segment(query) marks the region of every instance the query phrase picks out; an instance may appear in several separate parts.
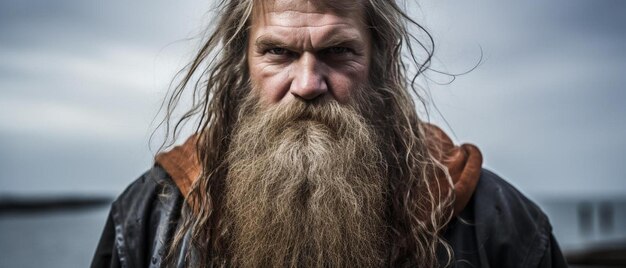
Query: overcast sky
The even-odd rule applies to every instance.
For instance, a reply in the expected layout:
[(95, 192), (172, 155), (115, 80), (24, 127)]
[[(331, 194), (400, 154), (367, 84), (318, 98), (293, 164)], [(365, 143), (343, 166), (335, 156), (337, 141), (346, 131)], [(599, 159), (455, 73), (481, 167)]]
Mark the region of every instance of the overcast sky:
[[(483, 152), (486, 167), (492, 169), (529, 195), (539, 197), (624, 195), (626, 191), (626, 85), (626, 1), (553, 0), (505, 1), (490, 0), (468, 1), (429, 0), (420, 2), (420, 7), (411, 6), (411, 13), (431, 31), (437, 43), (435, 68), (452, 73), (464, 72), (476, 64), (482, 47), (484, 54), (483, 63), (474, 71), (459, 77), (450, 85), (428, 84), (436, 105), (452, 128), (456, 141), (475, 143)], [(131, 1), (37, 0), (0, 1), (0, 193), (101, 193), (115, 195), (152, 165), (152, 153), (148, 147), (148, 137), (156, 124), (151, 124), (174, 72), (189, 60), (198, 44), (197, 39), (185, 40), (197, 35), (212, 17), (206, 13), (212, 4), (206, 1), (140, 0)], [(442, 126), (442, 117), (434, 114), (431, 120)], [(447, 77), (432, 75), (432, 80), (444, 82)]]

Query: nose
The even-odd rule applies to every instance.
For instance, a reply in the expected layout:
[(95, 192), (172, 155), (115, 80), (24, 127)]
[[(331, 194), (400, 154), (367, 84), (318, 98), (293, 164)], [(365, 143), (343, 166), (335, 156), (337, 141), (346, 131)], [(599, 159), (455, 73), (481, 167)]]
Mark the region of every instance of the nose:
[(328, 88), (323, 71), (318, 59), (312, 54), (307, 52), (302, 54), (302, 56), (298, 60), (297, 65), (291, 85), (290, 89), (290, 93), (297, 97), (307, 100), (312, 100), (328, 92)]

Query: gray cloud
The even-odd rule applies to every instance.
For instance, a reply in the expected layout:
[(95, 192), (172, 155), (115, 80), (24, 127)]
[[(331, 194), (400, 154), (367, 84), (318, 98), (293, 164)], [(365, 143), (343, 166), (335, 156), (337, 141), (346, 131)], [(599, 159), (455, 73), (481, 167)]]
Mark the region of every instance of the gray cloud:
[(523, 190), (534, 195), (550, 196), (559, 195), (619, 195), (626, 192), (626, 184), (622, 183), (626, 170), (622, 164), (626, 158), (624, 137), (626, 124), (626, 93), (621, 89), (626, 79), (621, 73), (626, 65), (624, 50), (626, 39), (622, 25), (626, 24), (624, 4), (617, 1), (590, 2), (586, 1), (529, 1), (513, 3), (499, 1), (484, 1), (462, 4), (449, 2), (431, 8), (432, 31), (443, 33), (439, 35), (443, 48), (439, 52), (442, 62), (455, 62), (457, 66), (470, 66), (475, 60), (475, 48), (479, 43), (485, 51), (485, 61), (476, 71), (458, 78), (451, 86), (431, 89), (439, 106), (461, 140), (477, 143), (483, 150), (487, 165), (504, 175)]

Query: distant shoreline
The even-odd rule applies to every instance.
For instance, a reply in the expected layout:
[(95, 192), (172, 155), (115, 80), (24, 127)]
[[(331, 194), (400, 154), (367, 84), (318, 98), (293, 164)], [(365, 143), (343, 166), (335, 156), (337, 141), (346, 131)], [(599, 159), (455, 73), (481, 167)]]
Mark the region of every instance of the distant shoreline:
[(10, 196), (6, 197), (0, 197), (0, 216), (8, 214), (32, 214), (50, 212), (63, 212), (77, 210), (91, 209), (108, 205), (113, 201), (113, 197), (103, 196), (90, 197), (82, 196), (54, 196), (50, 197), (34, 196)]

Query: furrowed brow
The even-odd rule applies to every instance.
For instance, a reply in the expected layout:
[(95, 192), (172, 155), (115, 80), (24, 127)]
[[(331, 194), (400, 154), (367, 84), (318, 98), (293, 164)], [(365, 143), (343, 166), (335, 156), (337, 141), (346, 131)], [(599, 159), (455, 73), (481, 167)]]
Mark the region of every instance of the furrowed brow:
[(331, 35), (327, 38), (325, 38), (321, 45), (322, 48), (332, 47), (337, 46), (348, 46), (357, 47), (359, 48), (363, 46), (363, 40), (357, 36), (356, 35), (344, 34), (334, 34), (336, 35)]
[[(331, 47), (340, 46), (348, 46), (356, 49), (360, 49), (365, 46), (364, 41), (357, 35), (346, 33), (340, 33), (338, 34), (329, 34), (327, 38), (324, 38), (322, 42), (316, 46), (316, 49), (323, 49)], [(296, 49), (288, 44), (271, 35), (263, 35), (258, 37), (255, 41), (255, 47), (262, 50), (276, 48)]]
[(282, 48), (287, 48), (289, 47), (286, 43), (281, 41), (277, 39), (272, 36), (262, 35), (255, 40), (255, 47), (262, 49), (267, 49), (279, 47)]

